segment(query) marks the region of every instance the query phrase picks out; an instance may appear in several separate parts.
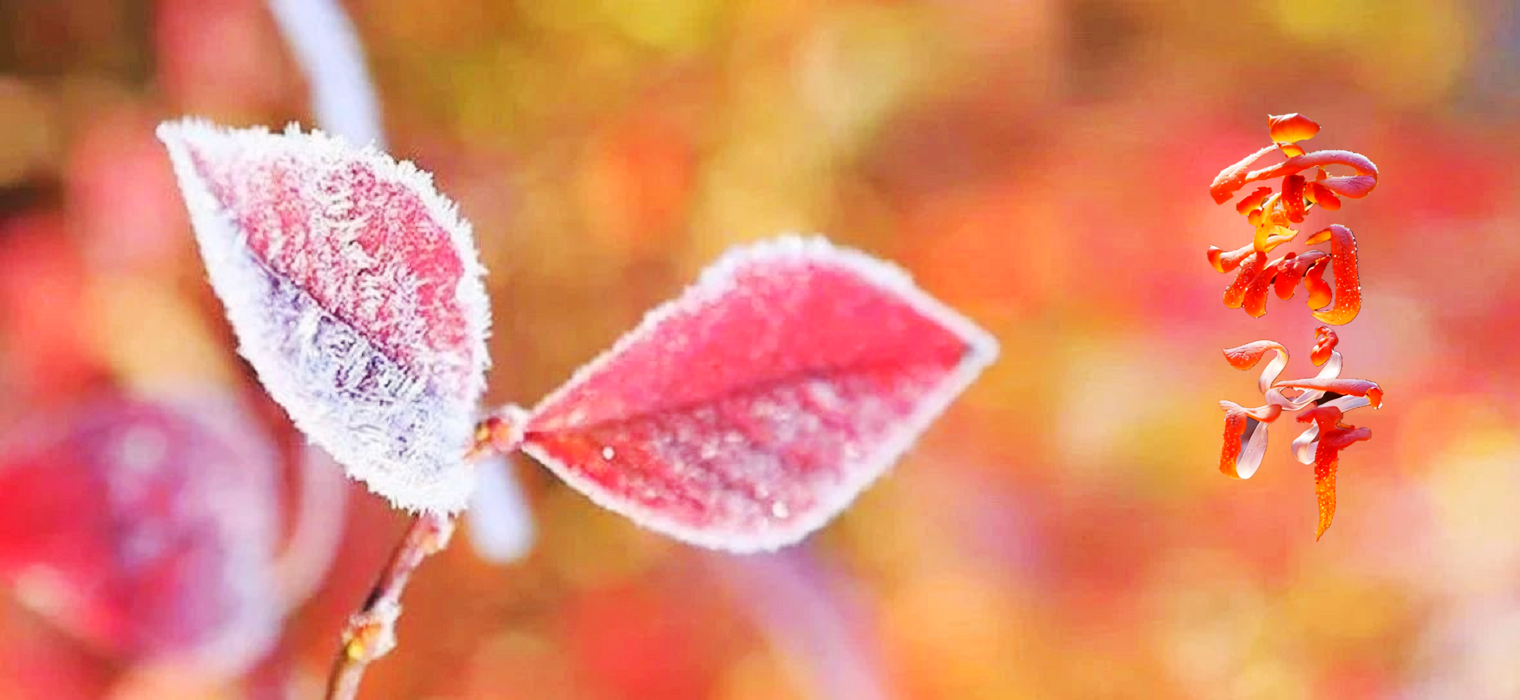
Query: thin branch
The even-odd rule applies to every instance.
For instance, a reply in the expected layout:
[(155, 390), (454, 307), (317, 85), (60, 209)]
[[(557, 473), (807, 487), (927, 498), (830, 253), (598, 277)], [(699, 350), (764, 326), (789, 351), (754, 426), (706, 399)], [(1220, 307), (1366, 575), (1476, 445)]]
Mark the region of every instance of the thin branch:
[(360, 683), (367, 666), (393, 649), (396, 643), (395, 625), (401, 611), (400, 598), (412, 574), (425, 559), (446, 547), (454, 528), (451, 516), (426, 511), (416, 516), (358, 612), (351, 616), (342, 634), (343, 642), (331, 671), (326, 696), (329, 700), (351, 700), (356, 697)]
[[(379, 576), (359, 611), (350, 617), (342, 635), (342, 643), (330, 674), (326, 696), (327, 700), (354, 700), (367, 666), (391, 651), (396, 645), (395, 627), (401, 612), (400, 599), (412, 574), (426, 558), (446, 548), (455, 527), (452, 516), (425, 511), (416, 516)], [(506, 406), (492, 413), (476, 426), (473, 445), (464, 458), (473, 463), (492, 455), (508, 455), (516, 451), (521, 442), (526, 411), (516, 406)]]
[(269, 6), (280, 30), (291, 47), (293, 57), (306, 75), (317, 124), (324, 130), (342, 136), (356, 146), (372, 145), (382, 149), (385, 145), (377, 96), (365, 62), (364, 52), (352, 22), (338, 0), (269, 0)]

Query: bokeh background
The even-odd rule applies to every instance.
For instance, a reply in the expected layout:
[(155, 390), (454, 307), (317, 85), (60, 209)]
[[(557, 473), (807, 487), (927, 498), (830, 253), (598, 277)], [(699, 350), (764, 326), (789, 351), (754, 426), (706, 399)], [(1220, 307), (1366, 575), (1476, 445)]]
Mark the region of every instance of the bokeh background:
[[(394, 152), (429, 169), (476, 227), (494, 307), (490, 401), (534, 402), (730, 245), (790, 230), (817, 231), (905, 265), (931, 291), (996, 333), (1004, 355), (893, 471), (806, 545), (772, 557), (732, 558), (672, 543), (599, 509), (531, 463), (516, 464), (539, 534), (531, 555), (507, 567), (484, 562), (462, 539), (420, 571), (407, 595), (398, 650), (370, 670), (365, 698), (1520, 698), (1520, 330), (1512, 313), (1520, 297), (1520, 24), (1513, 3), (1365, 0), (1181, 3), (1117, 0), (918, 1), (350, 0)], [(266, 7), (256, 0), (6, 0), (0, 4), (0, 423), (13, 445), (47, 439), (48, 449), (13, 448), (0, 475), (0, 696), (20, 698), (311, 697), (320, 687), (340, 629), (405, 523), (361, 488), (298, 518), (309, 452), (239, 359), (203, 270), (154, 124), (187, 112), (234, 124), (311, 123), (307, 84)], [(1325, 126), (1308, 147), (1359, 150), (1381, 166), (1378, 191), (1305, 225), (1345, 223), (1360, 236), (1365, 309), (1341, 334), (1348, 374), (1382, 383), (1386, 407), (1347, 415), (1374, 435), (1343, 454), (1336, 525), (1316, 544), (1312, 472), (1287, 454), (1291, 431), (1280, 426), (1259, 476), (1242, 483), (1219, 475), (1220, 398), (1253, 405), (1256, 375), (1230, 369), (1218, 349), (1268, 337), (1299, 351), (1289, 374), (1305, 373), (1314, 322), (1297, 296), (1256, 321), (1218, 301), (1230, 279), (1207, 266), (1206, 246), (1239, 247), (1251, 229), (1206, 194), (1215, 172), (1266, 143), (1266, 115), (1297, 111)], [(280, 554), (313, 526), (342, 540), (314, 595), (275, 600), (293, 575)]]

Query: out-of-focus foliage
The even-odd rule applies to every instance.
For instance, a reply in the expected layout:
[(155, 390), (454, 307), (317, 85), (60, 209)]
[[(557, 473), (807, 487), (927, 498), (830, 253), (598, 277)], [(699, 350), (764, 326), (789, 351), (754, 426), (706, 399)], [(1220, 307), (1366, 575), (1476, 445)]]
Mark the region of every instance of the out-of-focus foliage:
[[(1509, 320), (1520, 295), (1520, 139), (1520, 26), (1509, 3), (1342, 0), (1185, 4), (1104, 1), (945, 2), (349, 0), (377, 80), (391, 150), (433, 172), (475, 225), (495, 314), (488, 400), (534, 401), (730, 245), (787, 230), (818, 230), (911, 268), (923, 287), (994, 331), (1004, 355), (891, 474), (770, 576), (806, 576), (769, 586), (735, 584), (734, 560), (668, 542), (601, 511), (541, 471), (522, 470), (541, 538), (523, 563), (496, 569), (459, 545), (427, 565), (409, 590), (398, 652), (371, 670), (367, 697), (796, 698), (856, 686), (903, 698), (1511, 698), (1520, 693), (1520, 535), (1514, 534), (1520, 490), (1520, 329)], [(151, 126), (185, 112), (242, 125), (309, 121), (308, 95), (266, 8), (255, 0), (9, 0), (0, 6), (0, 421), (7, 425), (110, 389), (152, 398), (187, 389), (241, 392), (282, 454), (296, 455), (298, 439), (237, 360)], [(1392, 397), (1383, 410), (1358, 419), (1378, 434), (1339, 475), (1345, 492), (1334, 534), (1312, 543), (1311, 471), (1277, 450), (1247, 490), (1217, 474), (1218, 398), (1248, 399), (1218, 350), (1262, 337), (1307, 338), (1316, 322), (1276, 308), (1261, 320), (1219, 312), (1219, 278), (1204, 265), (1205, 249), (1239, 221), (1206, 192), (1218, 167), (1257, 146), (1268, 113), (1305, 112), (1326, 126), (1319, 139), (1378, 156), (1380, 194), (1336, 219), (1361, 233), (1365, 306), (1341, 338)], [(341, 620), (357, 603), (402, 524), (381, 502), (357, 493), (344, 549), (323, 591), (286, 625), (279, 648), (242, 680), (206, 679), (192, 670), (140, 670), (84, 650), (18, 602), (0, 606), (0, 672), (12, 697), (226, 697), (294, 684), (309, 690), (325, 670)], [(850, 655), (823, 654), (807, 636), (839, 629)], [(839, 618), (807, 626), (776, 611), (824, 608)]]

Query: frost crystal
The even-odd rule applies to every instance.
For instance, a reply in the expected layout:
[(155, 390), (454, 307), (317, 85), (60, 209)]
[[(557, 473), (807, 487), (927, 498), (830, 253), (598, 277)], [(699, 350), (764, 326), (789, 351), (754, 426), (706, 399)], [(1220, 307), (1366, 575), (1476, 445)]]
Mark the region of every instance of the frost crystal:
[(261, 129), (227, 130), (194, 120), (162, 124), (157, 133), (169, 150), (213, 286), (224, 303), (242, 352), (267, 388), (307, 436), (330, 452), (351, 474), (402, 508), (454, 512), (465, 506), (475, 478), (461, 460), (468, 447), (488, 360), (485, 345), (489, 311), (469, 226), (433, 188), (429, 175), (372, 149), (355, 149), (338, 139), (292, 127), (277, 135)]
[(594, 501), (656, 530), (699, 545), (734, 551), (770, 550), (793, 542), (822, 526), (890, 465), (998, 353), (995, 341), (971, 322), (919, 290), (900, 269), (860, 253), (833, 247), (824, 240), (788, 237), (731, 252), (705, 272), (680, 298), (652, 311), (641, 324), (536, 407), (524, 431), (523, 449)]

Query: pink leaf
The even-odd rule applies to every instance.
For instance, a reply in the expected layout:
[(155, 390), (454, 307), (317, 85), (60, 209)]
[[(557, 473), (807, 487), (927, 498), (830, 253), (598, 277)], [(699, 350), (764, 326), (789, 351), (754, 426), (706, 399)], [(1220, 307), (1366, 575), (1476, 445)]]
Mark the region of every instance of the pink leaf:
[(824, 240), (789, 237), (730, 252), (678, 299), (652, 311), (639, 326), (537, 407), (524, 428), (523, 449), (593, 500), (652, 529), (703, 546), (736, 551), (771, 549), (792, 543), (824, 524), (892, 463), (997, 354), (996, 341), (972, 323), (919, 290), (902, 270), (860, 253), (833, 247)]
[(293, 126), (281, 135), (258, 129), (229, 130), (194, 120), (162, 124), (157, 133), (169, 150), (212, 283), (224, 303), (244, 355), (299, 428), (372, 489), (402, 508), (453, 512), (465, 506), (475, 478), (461, 460), (468, 448), (488, 360), (484, 340), (490, 315), (470, 230), (450, 202), (435, 192), (428, 175), (372, 149), (356, 149), (318, 132), (303, 134)]

